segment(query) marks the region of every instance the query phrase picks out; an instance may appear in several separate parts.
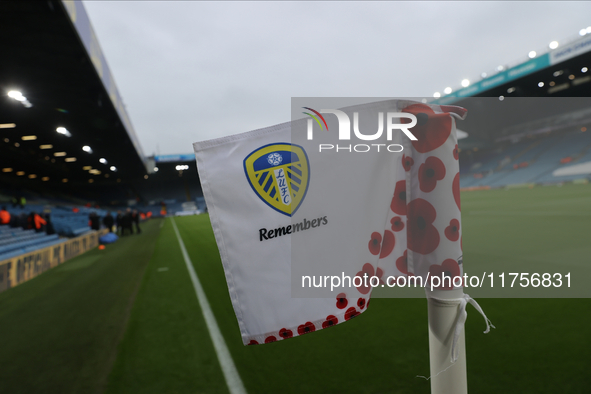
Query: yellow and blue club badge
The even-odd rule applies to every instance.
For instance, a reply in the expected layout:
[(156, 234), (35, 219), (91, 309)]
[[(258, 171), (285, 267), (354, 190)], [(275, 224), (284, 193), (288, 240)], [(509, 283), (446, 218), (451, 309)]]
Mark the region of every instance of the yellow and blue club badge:
[(263, 146), (252, 152), (244, 159), (244, 168), (246, 177), (257, 196), (269, 206), (280, 213), (290, 216), (296, 212), (306, 195), (309, 183), (310, 172), (307, 154), (301, 146), (288, 143), (277, 143)]

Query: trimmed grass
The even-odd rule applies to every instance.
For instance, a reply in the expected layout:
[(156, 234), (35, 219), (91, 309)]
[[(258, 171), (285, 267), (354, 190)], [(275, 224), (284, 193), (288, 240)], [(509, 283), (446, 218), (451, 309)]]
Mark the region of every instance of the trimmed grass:
[[(228, 295), (220, 259), (207, 216), (175, 218), (189, 253), (247, 390), (252, 393), (414, 393), (429, 393), (429, 383), (415, 375), (429, 376), (426, 301), (421, 299), (372, 299), (369, 311), (350, 322), (306, 336), (266, 345), (244, 347), (241, 342), (237, 324)], [(471, 392), (486, 393), (588, 393), (588, 355), (590, 351), (591, 299), (479, 299), (480, 303), (497, 328), (487, 335), (483, 335), (485, 325), (478, 313), (470, 306), (467, 333), (468, 380)], [(587, 243), (578, 233), (590, 234), (591, 220), (580, 220), (581, 215), (589, 214), (591, 188), (585, 185), (560, 188), (546, 188), (476, 192), (463, 194), (463, 226), (466, 233), (464, 263), (491, 270), (491, 261), (478, 261), (483, 249), (499, 252), (498, 238), (504, 238), (502, 246), (514, 252), (508, 259), (514, 262), (513, 271), (521, 269), (522, 259), (536, 260), (527, 254), (538, 249), (566, 249), (575, 262), (588, 262)], [(493, 210), (509, 206), (513, 212), (531, 213), (537, 204), (555, 205), (562, 198), (568, 201), (567, 215), (562, 215), (557, 219), (562, 243), (556, 241), (554, 232), (547, 229), (554, 223), (545, 216), (529, 222), (520, 215), (495, 217), (493, 213), (483, 225), (483, 215), (470, 215), (471, 211), (478, 209), (482, 199), (486, 199), (485, 206)], [(523, 244), (523, 236), (534, 238), (535, 242)]]
[[(0, 337), (17, 339), (14, 344), (8, 340), (0, 354), (0, 392), (61, 392), (102, 392), (109, 357), (118, 354), (108, 379), (106, 393), (227, 393), (227, 389), (170, 221), (166, 220), (159, 237), (131, 237), (107, 248), (106, 253), (120, 253), (116, 260), (93, 251), (0, 295)], [(429, 375), (426, 299), (372, 299), (367, 312), (345, 324), (301, 337), (259, 346), (243, 346), (229, 297), (219, 255), (207, 215), (174, 218), (237, 368), (248, 393), (429, 393), (431, 384), (415, 375)], [(484, 336), (485, 323), (471, 306), (466, 327), (469, 389), (476, 393), (589, 393), (589, 356), (591, 349), (591, 299), (477, 299), (497, 328)], [(512, 272), (571, 271), (579, 282), (590, 281), (591, 184), (555, 187), (467, 192), (462, 194), (464, 261), (468, 274), (479, 270)], [(117, 341), (125, 323), (125, 310), (147, 264), (122, 341)], [(136, 239), (144, 250), (154, 247), (154, 254), (138, 261)]]
[(109, 379), (107, 393), (227, 393), (226, 385), (189, 276), (170, 219), (167, 219), (156, 245), (154, 254), (149, 264), (131, 316), (125, 336), (119, 348), (119, 355)]
[(153, 220), (143, 225), (143, 235), (123, 237), (116, 244), (108, 245), (102, 252), (96, 248), (28, 281), (0, 294), (0, 336), (3, 340), (0, 352), (0, 393), (98, 393), (102, 391), (116, 355), (116, 347), (122, 336), (129, 312), (159, 231), (159, 221)]

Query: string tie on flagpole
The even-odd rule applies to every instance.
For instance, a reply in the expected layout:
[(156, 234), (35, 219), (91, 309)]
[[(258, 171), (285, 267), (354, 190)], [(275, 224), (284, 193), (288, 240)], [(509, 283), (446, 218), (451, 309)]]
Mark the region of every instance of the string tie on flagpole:
[(457, 345), (459, 337), (464, 327), (465, 322), (467, 318), (467, 313), (466, 308), (468, 303), (472, 304), (485, 320), (486, 326), (485, 334), (489, 332), (491, 327), (496, 328), (487, 317), (478, 303), (471, 297), (467, 294), (463, 294), (462, 298), (448, 299), (442, 299), (434, 297), (430, 297), (430, 300), (442, 306), (451, 306), (459, 304), (458, 314), (454, 330), (451, 352), (451, 362), (454, 363), (457, 361), (459, 354), (459, 350)]

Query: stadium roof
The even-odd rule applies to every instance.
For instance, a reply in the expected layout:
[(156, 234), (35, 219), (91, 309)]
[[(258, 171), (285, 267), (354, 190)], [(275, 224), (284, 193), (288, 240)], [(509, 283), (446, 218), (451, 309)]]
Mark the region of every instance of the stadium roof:
[(591, 106), (591, 34), (586, 34), (581, 38), (515, 66), (499, 72), (474, 84), (431, 102), (437, 104), (452, 104), (468, 108), (468, 116), (459, 126), (468, 133), (468, 137), (458, 141), (461, 149), (484, 148), (500, 140), (515, 140), (527, 134), (535, 134), (570, 127), (590, 126), (591, 120), (590, 116), (578, 116), (564, 117), (570, 113), (580, 113)]
[[(591, 50), (591, 30), (588, 35), (586, 30), (581, 30), (583, 37), (561, 46), (555, 41), (555, 48), (547, 53), (538, 54), (533, 50), (530, 54), (530, 60), (508, 68), (499, 65), (496, 74), (489, 76), (485, 74), (483, 79), (467, 86), (433, 101), (440, 104), (452, 104), (466, 97), (517, 96), (537, 97), (548, 96), (585, 96), (589, 94), (589, 85), (583, 86), (591, 81), (591, 72), (587, 73), (589, 65), (589, 57)], [(552, 70), (552, 75), (548, 75), (547, 70)], [(511, 87), (505, 88), (508, 84)]]
[(24, 184), (18, 180), (27, 179), (28, 183), (46, 181), (46, 188), (51, 184), (58, 188), (64, 178), (71, 182), (95, 182), (107, 184), (122, 180), (139, 178), (145, 176), (147, 162), (128, 117), (108, 67), (81, 2), (40, 1), (2, 1), (0, 5), (0, 44), (3, 50), (0, 72), (0, 178), (8, 184)]

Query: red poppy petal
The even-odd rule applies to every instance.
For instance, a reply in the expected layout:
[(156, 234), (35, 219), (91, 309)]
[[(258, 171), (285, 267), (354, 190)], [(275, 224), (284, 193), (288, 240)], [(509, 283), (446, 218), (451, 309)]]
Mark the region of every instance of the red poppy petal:
[(395, 244), (395, 238), (394, 233), (388, 230), (385, 230), (383, 239), (382, 246), (379, 258), (381, 259), (386, 257), (390, 255), (390, 254), (394, 248)]
[(409, 274), (408, 268), (407, 257), (407, 250), (405, 250), (403, 255), (396, 260), (396, 266), (398, 270), (404, 274)]
[(336, 300), (337, 298), (336, 307), (340, 309), (344, 309), (348, 304), (348, 301), (345, 293), (341, 293), (337, 295)]
[(435, 208), (426, 200), (418, 198), (410, 202), (408, 206), (407, 235), (407, 241), (408, 249), (421, 254), (428, 254), (432, 252), (438, 247), (440, 240), (439, 232), (432, 223), (435, 221), (436, 215)]
[[(356, 275), (355, 277), (359, 277), (361, 280), (361, 286), (355, 288), (360, 292), (360, 293), (365, 294), (369, 293), (371, 289), (370, 282), (371, 276), (373, 276), (364, 271), (359, 271)], [(355, 280), (355, 278), (353, 278), (354, 284), (359, 282), (359, 280)], [(367, 279), (363, 278), (367, 273)], [(367, 286), (365, 285), (367, 282)]]
[(454, 242), (458, 240), (459, 238), (459, 221), (456, 219), (452, 219), (449, 226), (445, 228), (445, 235), (449, 240)]
[(396, 182), (394, 194), (391, 204), (391, 210), (395, 213), (399, 215), (406, 215), (407, 208), (406, 197), (406, 180)]
[(371, 238), (368, 244), (368, 246), (370, 253), (374, 255), (378, 255), (380, 252), (382, 238), (381, 234), (377, 232), (373, 232), (371, 236)]

